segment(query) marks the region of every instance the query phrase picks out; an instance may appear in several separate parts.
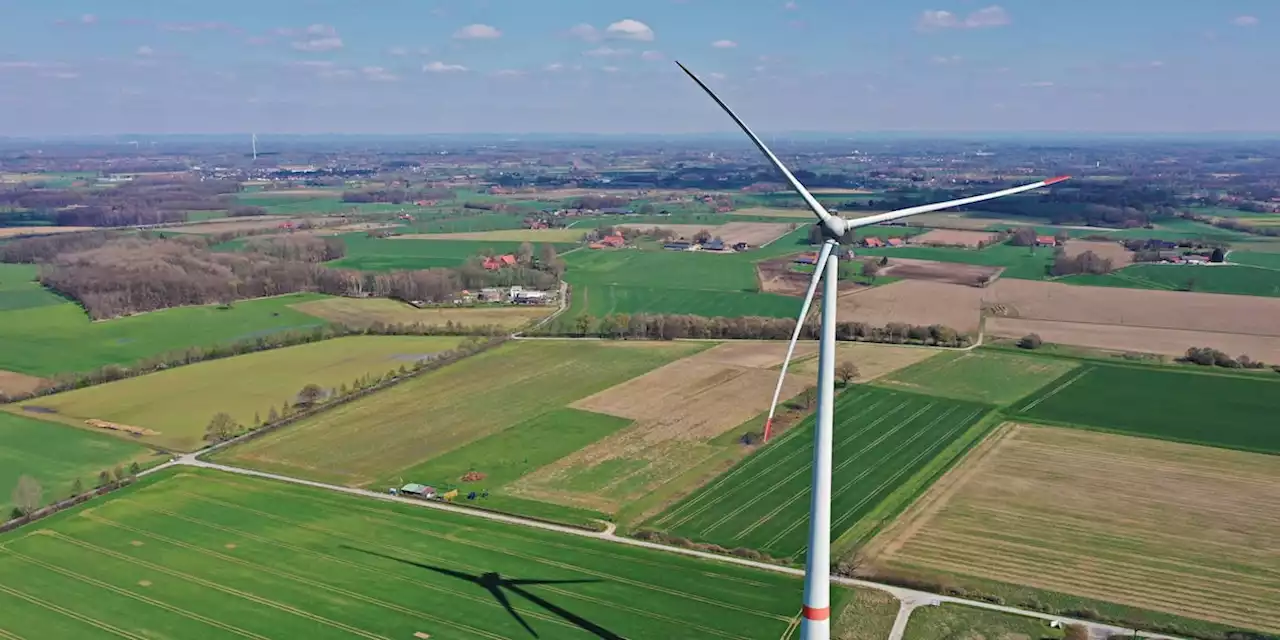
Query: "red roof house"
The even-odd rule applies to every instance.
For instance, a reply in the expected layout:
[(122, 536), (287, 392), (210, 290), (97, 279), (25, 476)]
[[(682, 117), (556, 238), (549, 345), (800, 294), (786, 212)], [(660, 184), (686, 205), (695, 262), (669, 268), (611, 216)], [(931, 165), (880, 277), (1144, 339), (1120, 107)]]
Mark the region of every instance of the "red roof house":
[(626, 242), (625, 237), (618, 235), (611, 235), (603, 238), (600, 242), (605, 245), (615, 248), (619, 248), (625, 246)]
[(1036, 246), (1056, 246), (1057, 242), (1055, 237), (1051, 235), (1037, 235), (1036, 238)]
[(907, 242), (902, 238), (895, 237), (887, 239), (887, 244), (892, 247), (904, 246)]
[(517, 261), (514, 255), (507, 254), (502, 256), (492, 257), (486, 257), (483, 262), (483, 268), (490, 270), (496, 270), (505, 267), (515, 265)]
[(884, 247), (884, 242), (880, 238), (876, 237), (868, 237), (863, 239), (864, 246), (869, 247)]

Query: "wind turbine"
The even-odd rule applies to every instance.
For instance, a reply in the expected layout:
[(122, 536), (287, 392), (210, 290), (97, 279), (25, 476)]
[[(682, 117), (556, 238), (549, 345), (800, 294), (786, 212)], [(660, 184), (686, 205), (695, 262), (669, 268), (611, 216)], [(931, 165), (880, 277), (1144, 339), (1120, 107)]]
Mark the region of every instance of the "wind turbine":
[(820, 279), (824, 284), (821, 314), (818, 384), (818, 405), (814, 441), (809, 531), (801, 628), (801, 640), (830, 640), (830, 522), (835, 352), (836, 345), (838, 254), (834, 249), (848, 230), (918, 214), (946, 209), (1024, 192), (1068, 180), (1067, 175), (981, 195), (913, 207), (848, 220), (824, 208), (762, 141), (712, 90), (678, 60), (677, 65), (729, 116), (780, 173), (816, 216), (825, 238), (788, 347), (765, 426), (764, 438), (767, 443), (786, 372)]

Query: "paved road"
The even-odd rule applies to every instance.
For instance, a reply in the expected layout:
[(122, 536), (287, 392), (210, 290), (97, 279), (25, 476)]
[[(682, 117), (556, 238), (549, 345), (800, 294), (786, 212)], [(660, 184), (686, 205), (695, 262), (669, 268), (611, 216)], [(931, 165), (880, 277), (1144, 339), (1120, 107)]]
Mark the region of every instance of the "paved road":
[[(740, 558), (669, 546), (615, 535), (613, 525), (602, 532), (594, 532), (434, 501), (428, 501), (318, 482), (204, 461), (196, 456), (209, 452), (212, 448), (203, 451), (184, 455), (139, 475), (145, 475), (162, 469), (181, 465), (212, 469), (235, 474), (270, 479), (368, 498), (452, 512), (474, 517), (632, 546), (735, 564), (772, 572), (803, 576), (803, 570)], [(1047, 620), (1081, 624), (1089, 627), (1093, 637), (1104, 637), (1114, 634), (1134, 635), (1135, 630), (1116, 626), (1052, 615), (979, 601), (969, 600), (857, 579), (835, 576), (832, 581), (842, 585), (874, 589), (889, 593), (903, 602), (889, 640), (899, 640), (912, 610), (919, 606), (949, 603)], [(1161, 640), (1183, 640), (1177, 637), (1138, 631), (1139, 636)]]

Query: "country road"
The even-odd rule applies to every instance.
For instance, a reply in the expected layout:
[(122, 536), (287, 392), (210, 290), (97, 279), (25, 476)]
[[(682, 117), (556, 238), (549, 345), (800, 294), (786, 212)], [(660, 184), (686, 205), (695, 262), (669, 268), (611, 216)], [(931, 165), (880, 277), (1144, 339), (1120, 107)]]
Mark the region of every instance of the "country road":
[[(676, 547), (615, 535), (615, 526), (610, 523), (603, 532), (596, 532), (444, 503), (411, 498), (313, 481), (204, 461), (200, 456), (233, 442), (229, 441), (194, 453), (186, 454), (139, 474), (146, 475), (177, 466), (189, 466), (284, 482), (367, 498), (441, 510), (521, 526), (532, 527), (564, 534), (592, 538), (603, 541), (751, 567), (756, 569), (798, 576), (804, 576), (803, 570), (735, 557)], [(1089, 628), (1091, 637), (1100, 639), (1113, 635), (1137, 636), (1159, 640), (1184, 640), (1179, 637), (1152, 633), (1110, 625), (949, 596), (853, 578), (833, 576), (832, 582), (848, 586), (874, 589), (889, 593), (902, 603), (889, 640), (901, 640), (911, 612), (919, 606), (935, 606), (942, 603), (949, 603), (1069, 624), (1080, 624)]]

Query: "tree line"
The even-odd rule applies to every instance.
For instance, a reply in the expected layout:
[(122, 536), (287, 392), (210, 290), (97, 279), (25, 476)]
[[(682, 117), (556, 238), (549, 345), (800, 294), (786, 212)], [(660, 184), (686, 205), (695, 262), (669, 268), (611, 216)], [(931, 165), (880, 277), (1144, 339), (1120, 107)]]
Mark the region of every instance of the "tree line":
[(343, 202), (352, 203), (378, 203), (401, 204), (415, 202), (421, 200), (452, 200), (456, 198), (456, 192), (450, 189), (427, 188), (412, 190), (400, 188), (386, 188), (388, 189), (349, 190), (343, 192), (341, 198)]
[[(637, 313), (633, 314), (611, 314), (598, 318), (588, 314), (580, 314), (569, 323), (552, 323), (535, 334), (588, 336), (612, 339), (639, 339), (662, 340), (687, 339), (746, 339), (789, 340), (796, 325), (796, 319), (751, 316), (730, 318), (687, 315)], [(861, 322), (837, 322), (836, 335), (838, 340), (959, 347), (971, 345), (972, 337), (944, 325), (923, 326), (904, 323), (890, 323), (884, 326), (874, 326)], [(800, 338), (814, 340), (820, 337), (820, 325), (816, 322), (805, 322)]]
[(230, 180), (203, 180), (165, 178), (141, 178), (109, 188), (86, 190), (60, 189), (37, 189), (21, 186), (0, 190), (0, 205), (33, 211), (55, 226), (81, 226), (100, 227), (150, 225), (186, 221), (189, 211), (232, 209), (235, 205), (234, 194), (242, 189), (238, 182)]

